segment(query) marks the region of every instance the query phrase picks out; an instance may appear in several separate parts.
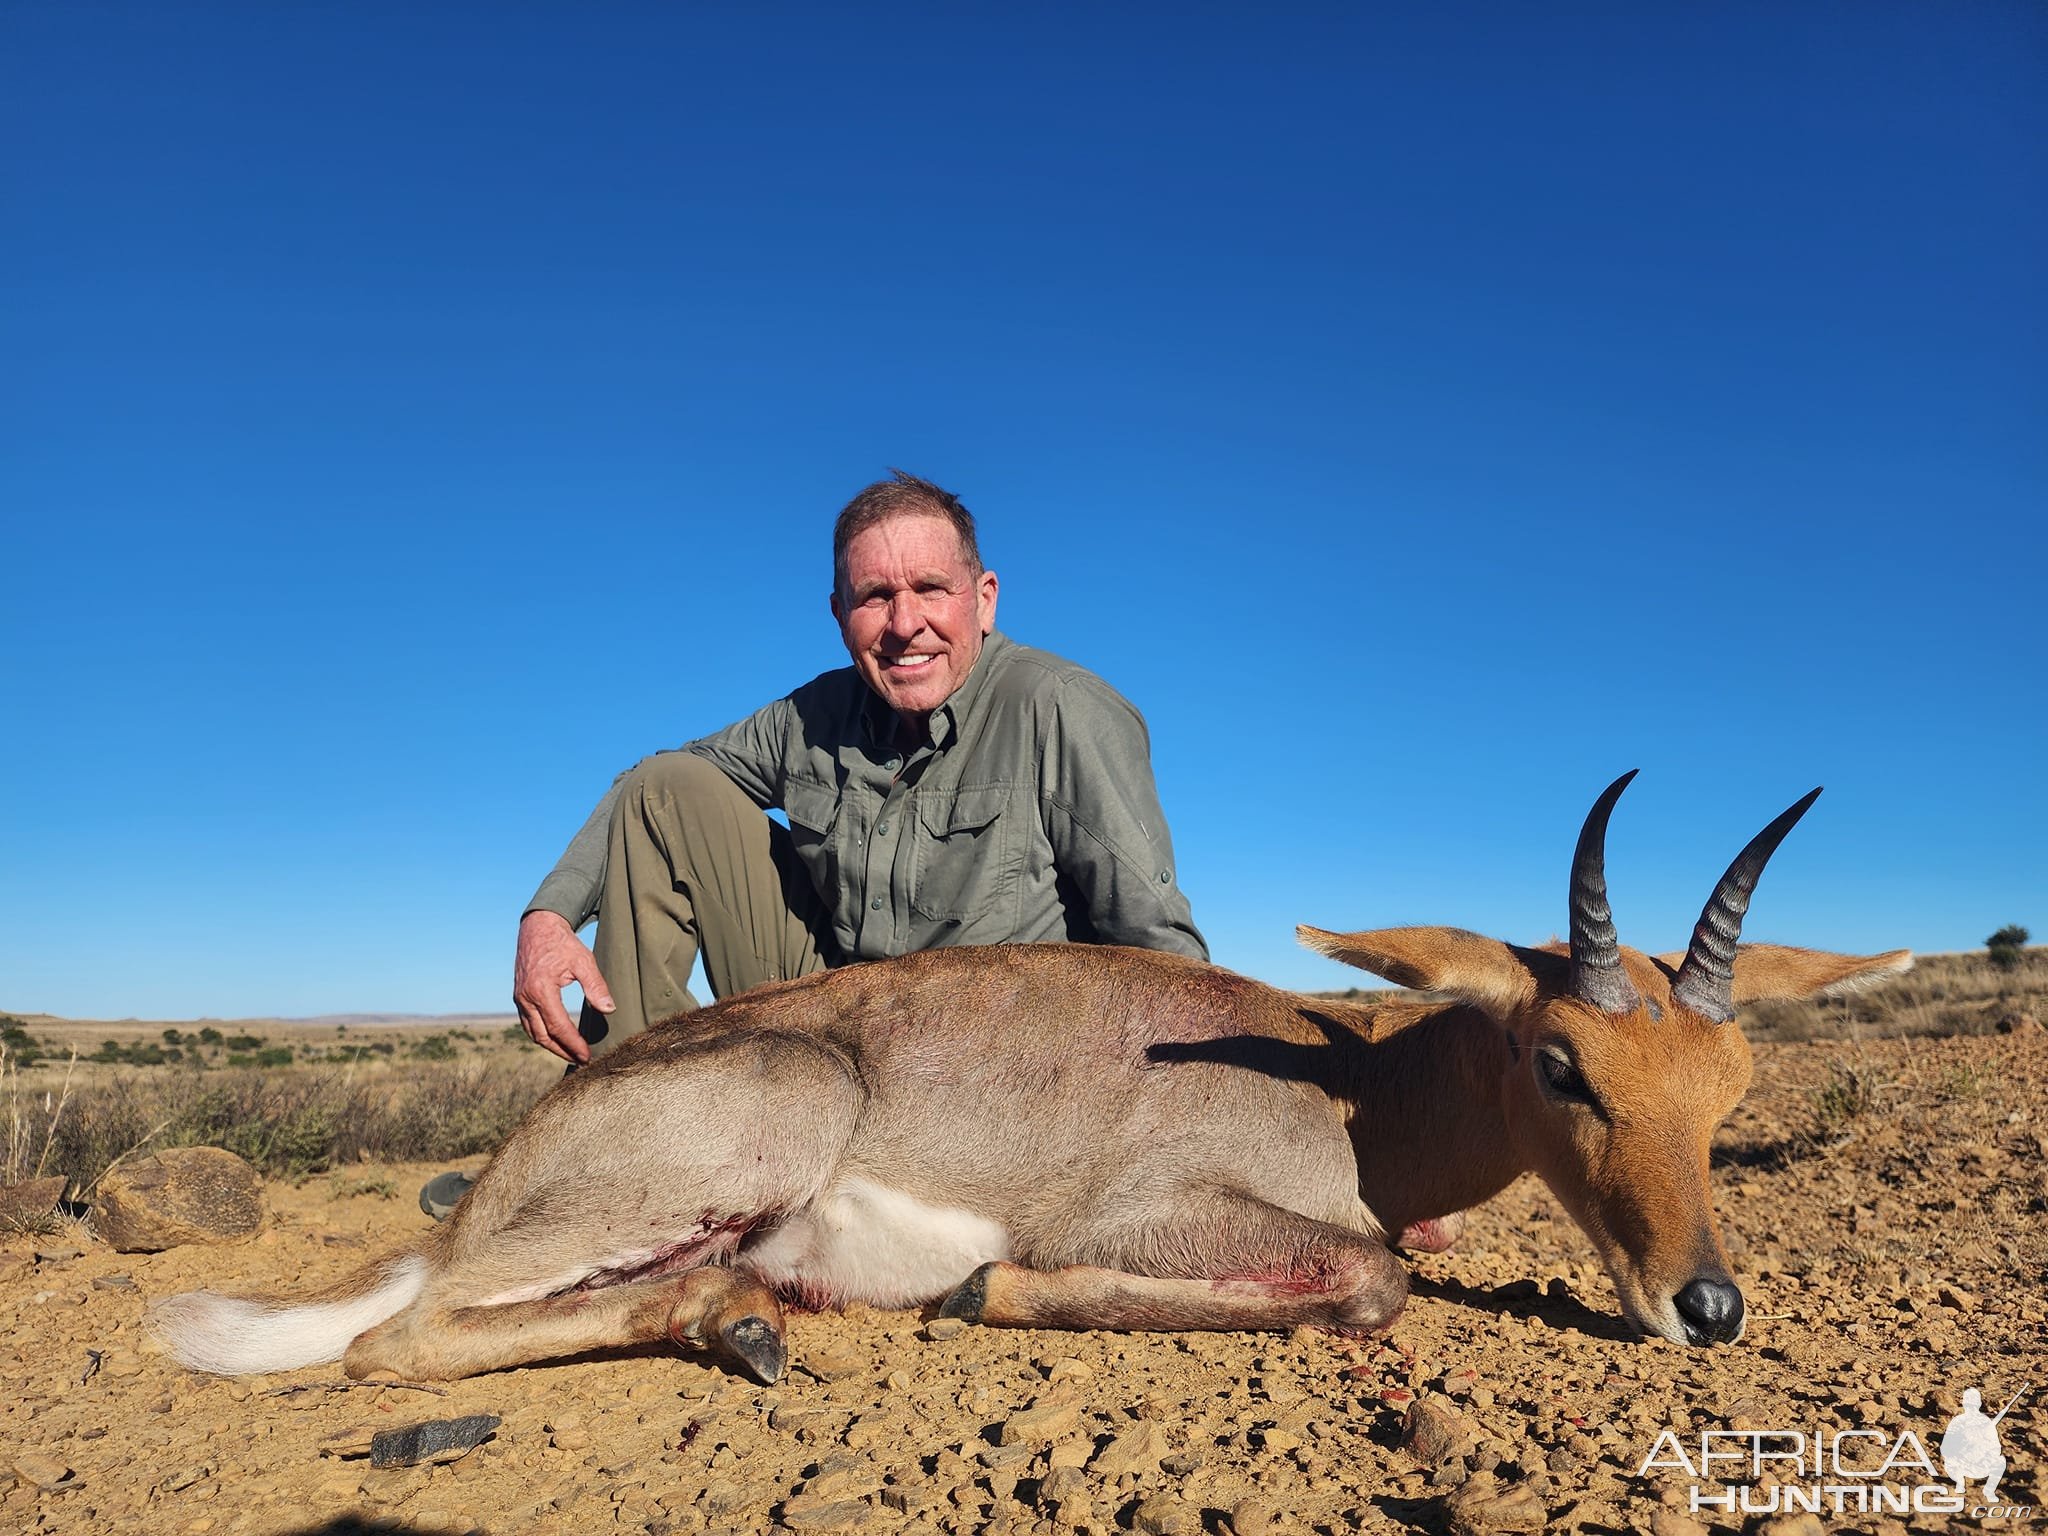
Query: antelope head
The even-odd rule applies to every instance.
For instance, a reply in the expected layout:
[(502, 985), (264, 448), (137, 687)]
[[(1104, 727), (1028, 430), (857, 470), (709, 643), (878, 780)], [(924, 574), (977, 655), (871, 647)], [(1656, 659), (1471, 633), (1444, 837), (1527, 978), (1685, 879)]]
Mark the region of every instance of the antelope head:
[(1569, 942), (1525, 949), (1452, 928), (1411, 928), (1342, 935), (1303, 928), (1308, 945), (1400, 984), (1476, 1008), (1498, 1025), (1500, 1045), (1486, 1074), (1497, 1082), (1499, 1115), (1516, 1167), (1537, 1172), (1595, 1243), (1630, 1321), (1646, 1333), (1699, 1345), (1740, 1338), (1746, 1311), (1712, 1212), (1708, 1174), (1711, 1135), (1747, 1090), (1751, 1054), (1733, 1019), (1739, 1003), (1816, 995), (1905, 970), (1912, 962), (1906, 950), (1863, 958), (1764, 944), (1738, 945), (1739, 928), (1766, 860), (1821, 791), (1803, 797), (1747, 845), (1715, 886), (1684, 955), (1649, 956), (1619, 944), (1605, 891), (1604, 841), (1608, 818), (1633, 771), (1604, 791), (1582, 827), (1571, 871)]

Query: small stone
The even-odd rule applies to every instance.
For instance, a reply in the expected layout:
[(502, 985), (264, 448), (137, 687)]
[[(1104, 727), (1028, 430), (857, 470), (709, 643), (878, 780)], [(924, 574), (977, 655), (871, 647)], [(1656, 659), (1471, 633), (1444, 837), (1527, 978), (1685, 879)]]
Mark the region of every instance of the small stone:
[(1272, 1454), (1285, 1454), (1299, 1448), (1303, 1442), (1299, 1436), (1279, 1427), (1253, 1430), (1251, 1437), (1265, 1451)]
[(1097, 1453), (1090, 1465), (1097, 1476), (1111, 1480), (1129, 1473), (1148, 1471), (1156, 1467), (1167, 1452), (1165, 1430), (1155, 1421), (1143, 1420), (1117, 1435)]
[(1977, 1311), (1978, 1300), (1974, 1294), (1954, 1284), (1943, 1284), (1938, 1290), (1938, 1298), (1941, 1305), (1946, 1308), (1967, 1313)]
[(565, 1451), (579, 1451), (588, 1449), (593, 1443), (590, 1433), (583, 1428), (557, 1429), (551, 1436), (551, 1443), (555, 1448)]
[(1651, 1536), (1708, 1536), (1707, 1528), (1700, 1523), (1674, 1510), (1660, 1509), (1652, 1514), (1649, 1524)]
[(1479, 1536), (1493, 1532), (1541, 1531), (1546, 1525), (1547, 1511), (1532, 1489), (1523, 1482), (1504, 1487), (1489, 1473), (1475, 1473), (1462, 1488), (1448, 1497), (1445, 1504), (1452, 1536)]
[(136, 1289), (136, 1284), (132, 1277), (124, 1273), (98, 1277), (91, 1282), (94, 1289), (104, 1291), (131, 1291)]
[(1054, 1445), (1047, 1454), (1048, 1467), (1054, 1469), (1083, 1467), (1087, 1462), (1094, 1449), (1091, 1441), (1085, 1438), (1077, 1438)]
[(818, 1465), (807, 1477), (801, 1488), (801, 1494), (806, 1501), (820, 1503), (840, 1500), (872, 1491), (880, 1483), (880, 1474), (872, 1463), (861, 1457), (835, 1457)]
[(1093, 1378), (1096, 1373), (1093, 1367), (1078, 1358), (1064, 1357), (1052, 1360), (1046, 1368), (1048, 1383), (1055, 1384), (1070, 1381), (1084, 1381)]
[(1020, 1442), (1015, 1444), (985, 1446), (977, 1452), (975, 1460), (988, 1469), (1017, 1471), (1032, 1459), (1034, 1454), (1033, 1447), (1030, 1443)]
[(85, 1253), (85, 1248), (72, 1244), (38, 1246), (33, 1251), (33, 1257), (38, 1264), (54, 1264), (67, 1262), (83, 1257)]
[(961, 1319), (954, 1317), (937, 1317), (928, 1322), (922, 1330), (924, 1337), (931, 1342), (944, 1342), (955, 1338), (963, 1332), (968, 1325)]
[(1023, 1443), (1044, 1443), (1064, 1438), (1078, 1431), (1080, 1410), (1078, 1402), (1073, 1401), (1039, 1402), (1009, 1417), (1001, 1426), (998, 1437), (1000, 1444), (1006, 1446)]
[(1163, 1496), (1155, 1496), (1142, 1501), (1132, 1510), (1131, 1527), (1145, 1536), (1194, 1536), (1200, 1529), (1199, 1514), (1180, 1501)]
[(1039, 1508), (1054, 1512), (1061, 1512), (1076, 1506), (1089, 1504), (1091, 1500), (1090, 1484), (1087, 1478), (1078, 1468), (1069, 1465), (1056, 1467), (1040, 1481), (1038, 1497)]
[(792, 1531), (838, 1531), (859, 1529), (868, 1523), (872, 1514), (871, 1506), (864, 1500), (856, 1499), (817, 1503), (799, 1497), (785, 1501), (781, 1523)]
[(35, 1488), (49, 1488), (61, 1483), (71, 1475), (71, 1470), (62, 1460), (39, 1454), (26, 1454), (14, 1458), (11, 1464), (20, 1484)]
[(1461, 1456), (1477, 1438), (1470, 1426), (1456, 1410), (1435, 1398), (1419, 1398), (1410, 1406), (1405, 1422), (1399, 1446), (1424, 1467), (1432, 1467), (1453, 1456)]
[(847, 1352), (827, 1350), (808, 1355), (799, 1362), (801, 1369), (822, 1382), (829, 1383), (864, 1373), (868, 1368), (867, 1358)]
[(1231, 1536), (1280, 1536), (1284, 1528), (1279, 1513), (1271, 1504), (1258, 1500), (1246, 1500), (1235, 1505), (1229, 1512), (1228, 1519)]
[(213, 1469), (203, 1464), (193, 1464), (179, 1469), (162, 1479), (159, 1485), (165, 1492), (178, 1492), (195, 1485), (212, 1476)]
[(882, 1503), (890, 1509), (907, 1516), (914, 1517), (938, 1511), (945, 1502), (943, 1496), (935, 1489), (927, 1485), (909, 1486), (898, 1485), (885, 1488), (882, 1493)]
[(1443, 1380), (1443, 1390), (1446, 1395), (1455, 1398), (1469, 1396), (1479, 1384), (1479, 1374), (1476, 1369), (1468, 1367), (1445, 1373)]
[[(433, 1420), (381, 1431), (373, 1437), (370, 1448), (371, 1465), (376, 1468), (406, 1467), (426, 1462), (445, 1463), (459, 1458), (487, 1439), (502, 1421), (497, 1415), (481, 1414), (446, 1420)], [(589, 1442), (588, 1432), (581, 1432), (586, 1446)]]
[(779, 1404), (769, 1414), (769, 1428), (801, 1439), (807, 1432), (815, 1436), (837, 1423), (837, 1417), (830, 1412)]
[(1816, 1514), (1808, 1513), (1798, 1513), (1767, 1520), (1758, 1527), (1759, 1536), (1825, 1536), (1826, 1527)]

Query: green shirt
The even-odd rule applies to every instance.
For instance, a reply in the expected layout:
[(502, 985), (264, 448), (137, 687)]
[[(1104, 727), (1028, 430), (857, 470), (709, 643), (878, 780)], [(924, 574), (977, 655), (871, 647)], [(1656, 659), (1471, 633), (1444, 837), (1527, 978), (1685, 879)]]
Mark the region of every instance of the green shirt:
[[(709, 759), (758, 804), (785, 812), (798, 854), (830, 914), (836, 961), (869, 960), (948, 945), (1066, 941), (1126, 944), (1208, 958), (1175, 875), (1170, 836), (1158, 802), (1144, 720), (1122, 696), (1080, 666), (991, 633), (965, 683), (929, 717), (927, 742), (906, 753), (896, 745), (896, 718), (850, 666), (826, 673), (747, 718), (681, 749)], [(582, 926), (596, 914), (617, 782), (528, 904)]]

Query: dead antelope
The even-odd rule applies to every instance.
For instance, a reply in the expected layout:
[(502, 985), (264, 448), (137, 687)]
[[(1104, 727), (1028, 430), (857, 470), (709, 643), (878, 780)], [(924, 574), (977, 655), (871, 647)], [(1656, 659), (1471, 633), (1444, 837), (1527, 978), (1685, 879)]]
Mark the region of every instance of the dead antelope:
[(1130, 949), (1056, 945), (937, 950), (764, 987), (653, 1029), (554, 1087), (503, 1145), (458, 1210), (413, 1249), (301, 1304), (195, 1292), (161, 1303), (154, 1324), (178, 1360), (217, 1373), (275, 1370), (343, 1357), (347, 1372), (443, 1380), (545, 1358), (666, 1339), (704, 1341), (770, 1382), (785, 1364), (779, 1301), (923, 1305), (985, 1324), (1107, 1330), (1380, 1329), (1403, 1305), (1406, 1277), (1385, 1239), (1485, 1201), (1525, 1170), (1538, 1172), (1596, 1244), (1631, 1320), (1645, 1332), (1696, 1344), (1739, 1337), (1745, 1315), (1709, 1205), (1708, 1139), (1747, 1087), (1751, 1060), (1732, 1016), (1744, 1000), (1798, 996), (1908, 966), (1905, 951), (1865, 959), (1735, 941), (1763, 863), (1815, 796), (1800, 801), (1747, 846), (1714, 890), (1685, 955), (1656, 958), (1619, 946), (1604, 893), (1603, 850), (1608, 815), (1631, 774), (1603, 793), (1583, 827), (1571, 872), (1570, 941), (1527, 950), (1449, 927), (1300, 935), (1312, 947), (1442, 1001), (1353, 1004), (1294, 995), (1182, 957)]

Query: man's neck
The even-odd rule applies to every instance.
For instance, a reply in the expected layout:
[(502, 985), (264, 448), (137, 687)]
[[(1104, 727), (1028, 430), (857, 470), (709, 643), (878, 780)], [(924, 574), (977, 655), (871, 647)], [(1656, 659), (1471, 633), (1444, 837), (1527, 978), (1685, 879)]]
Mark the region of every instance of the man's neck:
[(893, 724), (891, 744), (898, 750), (908, 754), (928, 745), (930, 712), (892, 712)]

